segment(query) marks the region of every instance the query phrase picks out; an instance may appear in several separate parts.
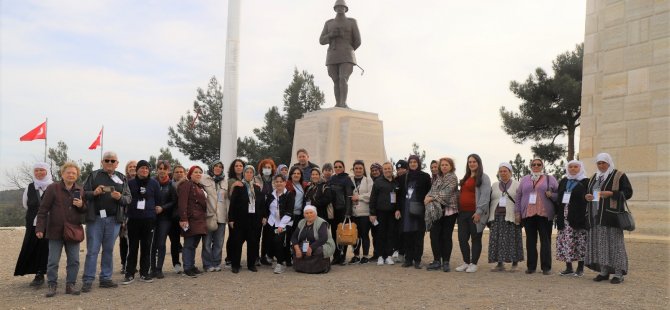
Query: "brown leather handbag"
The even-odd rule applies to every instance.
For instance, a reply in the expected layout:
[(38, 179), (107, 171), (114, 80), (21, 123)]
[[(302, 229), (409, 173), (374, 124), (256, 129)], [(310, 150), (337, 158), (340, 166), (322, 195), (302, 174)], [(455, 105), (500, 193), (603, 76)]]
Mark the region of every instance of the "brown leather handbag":
[(347, 217), (343, 222), (338, 224), (336, 233), (337, 245), (346, 246), (344, 245), (349, 245), (356, 246), (358, 241), (358, 236), (357, 225), (351, 221), (351, 217)]
[(63, 236), (63, 240), (68, 243), (81, 243), (84, 239), (84, 232), (83, 228), (81, 224), (72, 224), (66, 221), (65, 220), (64, 227)]

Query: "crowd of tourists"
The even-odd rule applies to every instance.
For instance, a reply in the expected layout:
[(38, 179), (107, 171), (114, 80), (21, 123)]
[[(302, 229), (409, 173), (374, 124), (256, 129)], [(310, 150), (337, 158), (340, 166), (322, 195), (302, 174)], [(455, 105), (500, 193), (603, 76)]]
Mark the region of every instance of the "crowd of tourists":
[[(122, 285), (129, 285), (136, 280), (149, 283), (164, 278), (167, 239), (170, 238), (171, 270), (193, 279), (205, 272), (219, 272), (228, 267), (234, 274), (241, 271), (243, 246), (246, 242), (246, 270), (256, 273), (261, 266), (270, 266), (275, 274), (283, 274), (289, 267), (303, 273), (328, 273), (332, 266), (373, 263), (447, 272), (451, 272), (452, 236), (455, 225), (463, 262), (452, 270), (474, 274), (479, 270), (483, 231), (489, 227), (488, 261), (493, 272), (520, 271), (519, 262), (526, 262), (525, 274), (552, 275), (552, 227), (557, 226), (555, 258), (565, 263), (561, 276), (583, 277), (585, 266), (599, 273), (593, 280), (622, 283), (628, 270), (623, 231), (617, 215), (634, 192), (625, 174), (617, 170), (610, 155), (603, 152), (596, 157), (597, 172), (588, 178), (582, 161), (572, 160), (566, 166), (566, 177), (559, 180), (545, 173), (543, 160), (533, 159), (530, 163), (531, 173), (515, 181), (510, 163), (500, 163), (494, 180), (484, 173), (482, 159), (476, 154), (469, 155), (460, 181), (453, 158), (446, 157), (430, 162), (430, 174), (423, 171), (420, 158), (413, 155), (405, 161), (366, 164), (358, 160), (353, 163), (349, 174), (343, 161), (339, 160), (319, 166), (309, 161), (307, 149), (297, 151), (298, 162), (290, 167), (267, 158), (254, 166), (236, 158), (226, 169), (223, 162), (217, 161), (206, 167), (171, 167), (168, 161), (158, 160), (154, 168), (145, 160), (129, 161), (124, 172), (117, 171), (119, 159), (115, 152), (104, 152), (100, 169), (92, 172), (82, 185), (75, 183), (81, 172), (77, 163), (67, 163), (60, 167), (61, 181), (54, 182), (47, 163), (35, 163), (33, 182), (28, 185), (23, 196), (23, 205), (26, 209), (26, 232), (15, 270), (17, 276), (36, 274), (30, 286), (48, 285), (47, 298), (57, 294), (59, 260), (64, 247), (67, 258), (65, 293), (77, 295), (91, 291), (97, 275), (99, 288), (115, 288), (119, 284), (113, 280), (115, 239), (120, 238)], [(358, 236), (351, 255), (347, 257), (348, 246), (338, 241), (338, 229), (345, 229), (355, 222)], [(79, 269), (79, 247), (85, 238), (86, 251), (81, 288), (76, 286)], [(428, 231), (433, 260), (423, 264), (424, 237)], [(202, 269), (196, 266), (196, 251), (199, 246)], [(522, 229), (526, 234), (524, 251)]]

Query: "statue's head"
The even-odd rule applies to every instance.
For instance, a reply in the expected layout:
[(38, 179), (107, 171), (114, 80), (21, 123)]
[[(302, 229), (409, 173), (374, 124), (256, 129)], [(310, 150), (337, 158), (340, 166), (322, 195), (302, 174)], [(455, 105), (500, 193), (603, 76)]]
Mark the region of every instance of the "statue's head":
[(344, 9), (344, 13), (348, 12), (348, 7), (344, 0), (336, 0), (336, 1), (333, 8), (334, 8), (335, 11), (339, 13), (338, 11), (338, 7), (343, 7)]

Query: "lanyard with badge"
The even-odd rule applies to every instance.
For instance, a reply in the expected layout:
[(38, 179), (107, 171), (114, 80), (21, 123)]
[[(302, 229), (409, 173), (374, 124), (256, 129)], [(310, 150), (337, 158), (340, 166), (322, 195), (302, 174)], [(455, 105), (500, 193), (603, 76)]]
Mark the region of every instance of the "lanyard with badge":
[[(506, 207), (507, 205), (507, 197), (508, 199), (508, 196), (512, 203), (515, 203), (511, 196), (509, 194), (507, 190), (508, 190), (508, 187), (506, 183), (502, 183), (502, 181), (500, 185), (502, 192), (502, 194), (499, 201), (498, 206), (499, 207)], [(511, 187), (511, 180), (507, 182), (510, 184)]]
[(566, 190), (563, 195), (562, 202), (564, 204), (568, 204), (570, 201), (571, 193), (578, 183), (578, 181), (574, 180), (568, 180)]
[(541, 175), (538, 179), (537, 181), (533, 181), (533, 192), (530, 193), (529, 200), (528, 204), (536, 204), (537, 202), (537, 196), (536, 187), (537, 185), (544, 176), (545, 175)]

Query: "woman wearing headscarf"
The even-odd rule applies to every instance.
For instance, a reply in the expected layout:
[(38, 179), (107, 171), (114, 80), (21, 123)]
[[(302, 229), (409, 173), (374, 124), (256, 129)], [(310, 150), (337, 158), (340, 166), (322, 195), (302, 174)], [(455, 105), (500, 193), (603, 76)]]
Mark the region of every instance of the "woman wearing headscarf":
[(266, 195), (265, 205), (265, 211), (268, 215), (266, 225), (267, 231), (272, 234), (267, 237), (268, 247), (268, 254), (277, 258), (277, 263), (274, 269), (274, 274), (280, 274), (284, 272), (288, 261), (290, 239), (288, 232), (293, 224), (293, 213), (295, 194), (286, 189), (287, 180), (282, 173), (278, 173), (273, 178), (274, 191), (270, 194)]
[(233, 187), (230, 203), (228, 219), (231, 230), (231, 236), (233, 249), (230, 255), (233, 273), (238, 273), (240, 269), (242, 247), (245, 242), (247, 243), (247, 269), (253, 272), (257, 271), (255, 264), (259, 253), (258, 234), (262, 225), (266, 223), (265, 206), (265, 197), (258, 186), (254, 183), (255, 167), (248, 165), (243, 168), (243, 186)]
[[(203, 270), (210, 272), (221, 271), (222, 250), (225, 233), (225, 229), (228, 218), (228, 187), (225, 181), (224, 166), (220, 159), (210, 164), (207, 174), (203, 176), (201, 183), (207, 195), (207, 213), (209, 222), (207, 235), (203, 238), (203, 247), (201, 253), (201, 257), (203, 265)], [(212, 225), (215, 220), (217, 227), (213, 231), (214, 225)]]
[(192, 166), (187, 173), (187, 180), (178, 185), (178, 202), (179, 224), (182, 230), (182, 234), (184, 241), (182, 252), (184, 267), (184, 275), (194, 278), (202, 272), (195, 267), (195, 257), (196, 249), (201, 239), (208, 233), (206, 221), (207, 211), (207, 197), (201, 183), (203, 171), (199, 166)]
[(442, 217), (431, 225), (430, 232), (431, 247), (434, 259), (432, 263), (427, 266), (427, 270), (439, 270), (440, 268), (445, 272), (450, 272), (450, 267), (449, 263), (453, 246), (452, 237), (453, 230), (458, 216), (458, 179), (455, 173), (454, 161), (450, 158), (446, 157), (440, 159), (438, 163), (438, 170), (437, 175), (432, 184), (431, 189), (424, 200), (424, 204), (438, 204), (442, 210)]
[[(273, 190), (273, 177), (276, 172), (276, 166), (273, 160), (269, 158), (259, 161), (258, 168), (258, 173), (255, 177), (255, 183), (261, 188), (261, 192), (265, 195), (271, 195)], [(259, 240), (260, 244), (260, 259), (256, 265), (271, 265), (270, 259), (267, 257), (268, 249), (271, 245), (271, 241), (273, 237), (273, 232), (268, 229), (267, 225), (263, 225), (258, 235), (263, 240)]]
[[(243, 181), (243, 171), (246, 164), (243, 160), (239, 159), (234, 159), (229, 166), (228, 175), (228, 179), (227, 184), (229, 199), (232, 194), (234, 188), (243, 186), (242, 179)], [(229, 237), (226, 242), (226, 249), (225, 266), (230, 268), (231, 262), (230, 254), (232, 251), (233, 247), (230, 236), (232, 228), (230, 226), (228, 227)]]
[(587, 209), (587, 218), (589, 222), (589, 227), (586, 260), (586, 264), (589, 268), (600, 272), (594, 281), (599, 282), (609, 279), (610, 274), (615, 274), (610, 282), (615, 285), (623, 282), (628, 270), (628, 260), (625, 245), (623, 231), (619, 226), (617, 213), (624, 211), (625, 200), (632, 198), (633, 192), (631, 184), (625, 173), (615, 169), (614, 162), (609, 154), (601, 153), (596, 156), (597, 171), (590, 180), (585, 198), (590, 203)]
[(403, 236), (405, 252), (405, 261), (402, 266), (405, 267), (413, 266), (417, 269), (421, 269), (421, 258), (423, 254), (423, 241), (426, 228), (424, 218), (424, 214), (416, 215), (410, 212), (412, 203), (423, 205), (426, 197), (431, 187), (431, 176), (421, 170), (421, 161), (419, 157), (415, 155), (411, 155), (408, 159), (409, 171), (398, 178), (399, 190), (398, 201), (401, 214), (401, 229)]
[[(80, 168), (75, 162), (65, 162), (60, 169), (62, 181), (54, 183), (48, 186), (40, 203), (35, 230), (36, 237), (40, 239), (47, 238), (49, 245), (49, 255), (47, 267), (48, 289), (45, 297), (52, 297), (56, 295), (59, 263), (64, 247), (67, 259), (66, 294), (79, 295), (81, 291), (75, 288), (79, 264), (79, 256), (80, 244), (84, 237), (84, 231), (81, 222), (82, 215), (86, 213), (86, 205), (82, 198), (83, 188), (75, 183), (80, 175)], [(79, 240), (67, 240), (65, 230), (78, 231)]]
[(160, 200), (157, 204), (156, 211), (157, 216), (151, 255), (151, 263), (152, 277), (160, 279), (165, 278), (162, 270), (166, 253), (166, 240), (173, 228), (174, 214), (176, 214), (177, 204), (177, 194), (169, 175), (170, 165), (168, 161), (164, 160), (157, 160), (157, 169), (156, 180), (159, 184), (160, 188)]
[[(352, 251), (354, 255), (348, 264), (353, 264), (357, 263), (364, 264), (370, 262), (368, 257), (370, 245), (370, 237), (369, 235), (371, 226), (370, 215), (370, 209), (369, 205), (373, 182), (367, 175), (364, 162), (361, 160), (356, 160), (352, 167), (354, 175), (351, 177), (354, 187), (352, 198), (352, 207), (353, 219), (357, 226), (358, 230), (358, 236), (362, 243)], [(361, 248), (362, 247), (363, 257), (359, 256)]]
[(543, 275), (550, 275), (552, 262), (551, 251), (551, 238), (553, 221), (555, 214), (554, 204), (558, 183), (554, 177), (543, 172), (543, 163), (541, 159), (537, 158), (531, 161), (531, 174), (523, 177), (520, 182), (515, 199), (515, 221), (518, 225), (523, 219), (523, 224), (526, 234), (527, 267), (526, 274), (532, 274), (536, 272), (538, 255), (537, 248), (537, 241), (539, 235), (540, 243), (540, 256), (541, 268)]
[(289, 170), (287, 165), (283, 164), (279, 164), (276, 171), (278, 171), (275, 173), (280, 173), (284, 175), (287, 179), (288, 181), (289, 177)]
[(335, 244), (329, 231), (329, 224), (323, 219), (317, 216), (316, 207), (307, 204), (304, 209), (304, 217), (297, 225), (292, 236), (291, 241), (295, 255), (294, 262), (294, 268), (297, 272), (312, 273), (327, 273), (330, 269), (330, 257), (333, 253), (335, 249)]
[(23, 193), (22, 204), (26, 210), (25, 221), (25, 233), (21, 250), (15, 267), (14, 276), (21, 276), (29, 274), (36, 274), (30, 285), (32, 287), (39, 287), (43, 285), (47, 267), (49, 244), (48, 240), (36, 238), (35, 229), (37, 219), (37, 215), (41, 200), (48, 186), (53, 183), (52, 177), (49, 165), (43, 162), (34, 163), (33, 170), (33, 181), (26, 188)]
[(370, 166), (370, 178), (374, 181), (378, 178), (382, 176), (382, 166), (380, 163), (376, 162)]
[[(459, 246), (461, 250), (464, 263), (454, 270), (460, 272), (475, 273), (478, 269), (477, 264), (481, 254), (482, 246), (482, 234), (489, 217), (489, 210), (491, 187), (490, 178), (484, 173), (481, 157), (476, 154), (470, 154), (467, 159), (466, 171), (464, 176), (460, 182), (461, 190), (459, 198), (458, 233)], [(472, 241), (472, 247), (468, 242)]]
[[(556, 222), (558, 230), (558, 234), (556, 243), (557, 259), (566, 263), (566, 269), (559, 274), (565, 276), (573, 275), (580, 277), (583, 275), (584, 261), (586, 254), (587, 224), (586, 211), (588, 203), (585, 198), (587, 191), (589, 182), (582, 162), (577, 160), (572, 160), (566, 166), (567, 176), (559, 182), (556, 212)], [(573, 260), (578, 262), (577, 271), (574, 270), (572, 264)]]
[[(129, 247), (128, 238), (127, 223), (125, 222), (121, 224), (119, 232), (119, 252), (122, 264), (120, 273), (125, 275), (126, 259), (128, 255)], [(125, 175), (128, 182), (136, 177), (137, 160), (131, 160), (126, 163), (125, 169)]]
[(509, 162), (504, 162), (499, 165), (498, 174), (500, 181), (493, 184), (491, 190), (491, 197), (488, 221), (490, 230), (489, 238), (488, 257), (488, 263), (498, 263), (491, 271), (496, 272), (505, 271), (504, 263), (512, 263), (511, 272), (517, 272), (518, 262), (523, 261), (523, 254), (522, 231), (521, 226), (515, 223), (515, 200), (516, 193), (519, 183), (512, 178), (512, 166)]
[[(345, 166), (342, 160), (337, 160), (333, 162), (334, 174), (329, 181), (331, 192), (332, 201), (334, 212), (334, 218), (331, 222), (332, 231), (333, 237), (336, 241), (336, 231), (339, 224), (344, 222), (346, 218), (351, 216), (352, 210), (351, 212), (352, 204), (351, 197), (353, 194), (354, 185), (349, 176), (345, 171)], [(334, 254), (332, 265), (346, 265), (346, 254), (348, 246), (338, 246), (338, 248)]]

